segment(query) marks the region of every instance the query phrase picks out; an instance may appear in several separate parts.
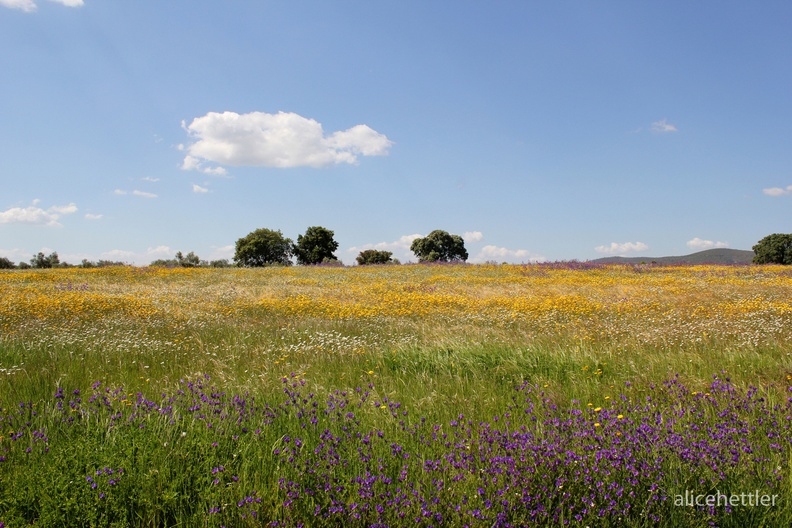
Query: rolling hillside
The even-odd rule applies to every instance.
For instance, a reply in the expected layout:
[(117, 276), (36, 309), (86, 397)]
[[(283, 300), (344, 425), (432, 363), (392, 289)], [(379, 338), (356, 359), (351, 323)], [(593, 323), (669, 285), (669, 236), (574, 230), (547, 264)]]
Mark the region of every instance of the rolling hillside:
[(593, 260), (592, 262), (603, 263), (618, 263), (631, 264), (646, 263), (669, 264), (721, 264), (725, 265), (734, 264), (751, 264), (755, 252), (747, 250), (740, 250), (724, 248), (717, 248), (703, 251), (683, 256), (647, 257), (607, 257)]

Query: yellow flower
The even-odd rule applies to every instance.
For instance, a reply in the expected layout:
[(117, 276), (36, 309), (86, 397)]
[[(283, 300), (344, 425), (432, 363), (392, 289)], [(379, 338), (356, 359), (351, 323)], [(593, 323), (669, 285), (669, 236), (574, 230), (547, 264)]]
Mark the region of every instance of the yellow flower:
[(598, 422), (594, 424), (594, 426), (595, 428), (600, 427), (601, 424)]
[(625, 417), (621, 414), (620, 413), (617, 417), (617, 419), (621, 420), (622, 419)]
[(601, 407), (598, 407), (594, 409), (594, 412), (598, 412), (597, 413), (601, 411)]

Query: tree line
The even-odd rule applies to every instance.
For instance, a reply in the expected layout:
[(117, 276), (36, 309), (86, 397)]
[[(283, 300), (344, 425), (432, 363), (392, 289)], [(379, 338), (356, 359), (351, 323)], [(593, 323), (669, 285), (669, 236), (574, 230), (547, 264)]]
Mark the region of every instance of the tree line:
[[(284, 236), (281, 231), (262, 228), (254, 231), (236, 241), (233, 263), (226, 259), (208, 261), (202, 260), (192, 251), (185, 255), (180, 251), (171, 259), (159, 259), (151, 262), (149, 266), (170, 267), (227, 267), (291, 266), (295, 258), (298, 265), (342, 265), (334, 253), (340, 245), (335, 240), (333, 231), (320, 226), (312, 226), (302, 235), (298, 235), (296, 242)], [(420, 262), (465, 262), (469, 257), (461, 236), (450, 234), (443, 230), (434, 230), (426, 236), (415, 239), (412, 243), (410, 249)], [(765, 237), (752, 247), (755, 254), (753, 264), (775, 264), (792, 265), (792, 234), (780, 234), (776, 233)], [(0, 269), (60, 268), (71, 267), (91, 268), (128, 265), (123, 262), (106, 260), (92, 261), (84, 258), (78, 266), (61, 262), (56, 251), (46, 255), (40, 251), (28, 261), (16, 264), (6, 257), (0, 257)], [(389, 251), (369, 249), (360, 252), (356, 258), (357, 265), (388, 264), (401, 264)]]
[[(334, 231), (320, 226), (311, 226), (304, 234), (298, 235), (296, 242), (284, 236), (281, 231), (262, 228), (254, 231), (236, 241), (233, 263), (226, 259), (208, 261), (202, 260), (192, 251), (185, 255), (180, 251), (171, 259), (158, 259), (148, 265), (156, 267), (213, 267), (218, 268), (234, 266), (245, 267), (278, 266), (291, 266), (294, 259), (298, 265), (343, 265), (335, 254), (339, 244), (334, 238)], [(424, 237), (412, 241), (411, 249), (420, 262), (465, 262), (468, 257), (462, 237), (442, 230), (436, 230)], [(85, 259), (77, 266), (60, 261), (57, 251), (47, 255), (40, 252), (29, 261), (16, 264), (4, 257), (0, 257), (0, 269), (61, 268), (72, 267), (89, 268), (127, 265), (126, 263), (106, 260), (92, 261)], [(360, 252), (355, 261), (360, 265), (383, 264), (401, 264), (389, 251), (369, 249)]]
[(17, 264), (5, 257), (0, 257), (0, 269), (28, 269), (65, 268), (90, 268), (120, 266), (126, 266), (125, 262), (107, 260), (91, 261), (87, 259), (83, 259), (80, 264), (75, 265), (61, 261), (57, 252), (53, 252), (46, 256), (43, 252), (39, 252), (31, 258), (29, 262), (22, 261)]
[[(320, 226), (312, 226), (307, 229), (305, 235), (298, 235), (296, 242), (284, 236), (281, 231), (264, 228), (258, 229), (237, 240), (233, 259), (237, 266), (252, 267), (275, 265), (289, 266), (293, 263), (292, 258), (296, 259), (297, 265), (314, 265), (318, 264), (335, 265), (341, 264), (334, 253), (338, 247), (333, 231)], [(425, 237), (415, 239), (410, 248), (420, 262), (462, 262), (467, 260), (468, 256), (462, 237), (442, 230), (435, 230)], [(357, 265), (386, 264), (399, 264), (399, 260), (392, 258), (392, 252), (374, 249), (368, 249), (360, 252), (356, 258)]]

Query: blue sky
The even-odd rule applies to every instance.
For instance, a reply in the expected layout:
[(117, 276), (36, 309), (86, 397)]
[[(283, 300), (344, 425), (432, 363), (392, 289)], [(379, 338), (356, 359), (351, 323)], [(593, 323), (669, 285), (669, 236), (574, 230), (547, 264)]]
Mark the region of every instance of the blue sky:
[(792, 230), (792, 2), (595, 1), (393, 1), (137, 0), (128, 3), (93, 0), (0, 0), (0, 256), (27, 262), (36, 251), (57, 251), (64, 261), (109, 259), (141, 264), (194, 250), (202, 259), (232, 258), (235, 240), (258, 228), (278, 229), (293, 239), (315, 224), (335, 230), (339, 259), (350, 265), (361, 249), (387, 249), (403, 261), (416, 260), (408, 250), (411, 240), (438, 228), (464, 236), (472, 262), (587, 259), (611, 255), (655, 256), (684, 254), (713, 247), (748, 249), (767, 234)]

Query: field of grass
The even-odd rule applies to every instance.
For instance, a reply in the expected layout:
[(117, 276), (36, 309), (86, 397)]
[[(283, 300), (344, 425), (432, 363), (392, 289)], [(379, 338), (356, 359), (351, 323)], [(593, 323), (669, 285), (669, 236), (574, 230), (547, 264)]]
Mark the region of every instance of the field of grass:
[(792, 269), (768, 266), (614, 266), (561, 263), (529, 265), (430, 265), (240, 269), (133, 268), (0, 271), (0, 526), (525, 526), (792, 526)]

